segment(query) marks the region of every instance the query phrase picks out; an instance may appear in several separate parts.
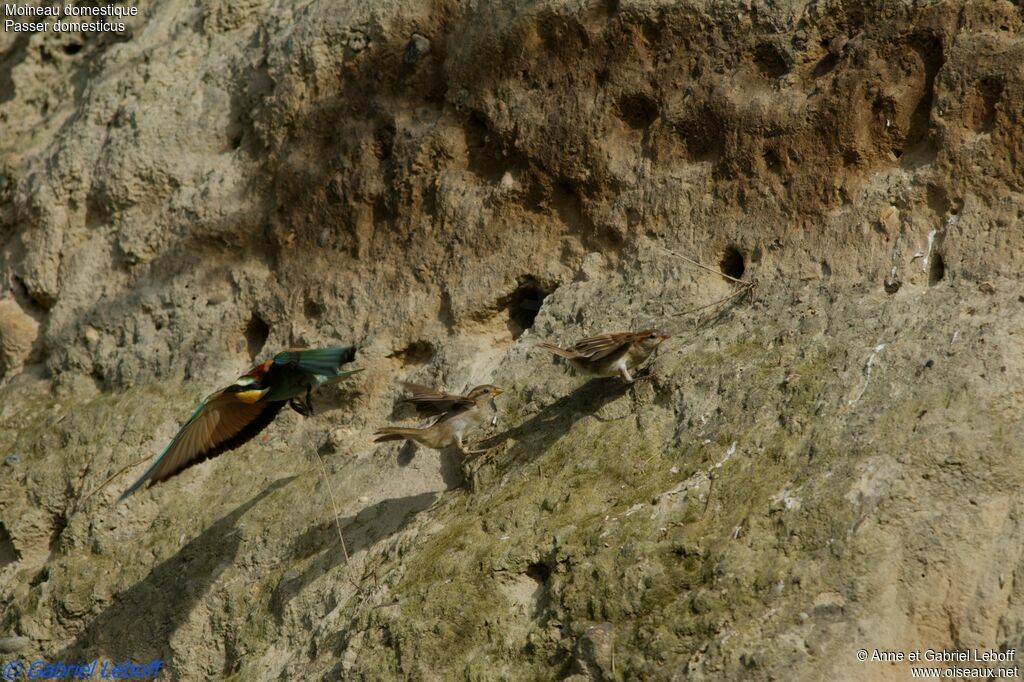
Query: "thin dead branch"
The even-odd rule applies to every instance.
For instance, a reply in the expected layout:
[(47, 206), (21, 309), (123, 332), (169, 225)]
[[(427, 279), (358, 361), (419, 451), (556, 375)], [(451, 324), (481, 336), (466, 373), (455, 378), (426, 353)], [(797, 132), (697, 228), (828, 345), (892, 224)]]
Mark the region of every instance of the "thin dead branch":
[(91, 492), (81, 499), (81, 503), (88, 501), (93, 496), (105, 487), (116, 478), (128, 470), (150, 459), (153, 455), (149, 455), (140, 459), (130, 463), (124, 466), (105, 480), (104, 482)]
[(719, 275), (733, 282), (746, 286), (750, 286), (753, 284), (729, 275), (705, 265), (689, 257), (666, 248), (659, 246), (659, 248), (669, 254), (685, 261), (712, 274)]
[(347, 577), (350, 583), (358, 590), (361, 586), (352, 577), (349, 562), (349, 557), (343, 535), (340, 520), (340, 515), (327, 469), (325, 461), (313, 443), (311, 436), (308, 440), (310, 448), (320, 464), (321, 472), (327, 487), (334, 517), (337, 532), (345, 560)]

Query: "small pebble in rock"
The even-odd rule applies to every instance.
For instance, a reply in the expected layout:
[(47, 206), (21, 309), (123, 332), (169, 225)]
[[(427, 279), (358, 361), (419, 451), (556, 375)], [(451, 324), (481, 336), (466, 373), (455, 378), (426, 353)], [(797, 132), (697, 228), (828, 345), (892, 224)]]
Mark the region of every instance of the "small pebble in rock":
[(20, 454), (14, 453), (9, 455), (4, 459), (4, 463), (6, 466), (13, 467), (20, 463), (21, 459)]
[(366, 35), (359, 32), (354, 32), (349, 38), (347, 46), (355, 52), (360, 52), (368, 46), (369, 40)]
[(416, 33), (411, 38), (406, 47), (404, 57), (404, 62), (409, 65), (414, 64), (420, 60), (420, 58), (430, 52), (431, 44), (428, 38), (420, 34)]
[(0, 653), (8, 654), (19, 653), (27, 649), (31, 644), (31, 640), (23, 636), (9, 636), (7, 637), (0, 637)]

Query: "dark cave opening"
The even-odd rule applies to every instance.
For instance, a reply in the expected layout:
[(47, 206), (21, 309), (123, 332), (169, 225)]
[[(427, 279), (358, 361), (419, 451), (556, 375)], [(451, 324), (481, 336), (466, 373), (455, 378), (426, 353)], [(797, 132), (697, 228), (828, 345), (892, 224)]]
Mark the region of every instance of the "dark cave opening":
[(245, 335), (249, 356), (253, 361), (257, 357), (264, 347), (269, 336), (270, 328), (268, 324), (257, 314), (253, 313), (245, 329)]
[(510, 296), (508, 306), (508, 327), (514, 338), (518, 338), (528, 329), (532, 327), (545, 299), (549, 292), (544, 291), (536, 282), (530, 279), (515, 290)]
[(741, 252), (734, 246), (729, 246), (724, 251), (720, 259), (719, 264), (720, 271), (725, 275), (727, 279), (741, 279), (746, 269), (745, 260)]

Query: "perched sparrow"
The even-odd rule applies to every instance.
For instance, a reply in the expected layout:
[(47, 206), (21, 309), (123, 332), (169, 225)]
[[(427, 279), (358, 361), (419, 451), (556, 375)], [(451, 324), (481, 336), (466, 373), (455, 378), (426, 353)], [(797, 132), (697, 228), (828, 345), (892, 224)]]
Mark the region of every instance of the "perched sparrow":
[(599, 376), (620, 376), (628, 383), (634, 381), (629, 370), (643, 363), (669, 334), (656, 330), (645, 330), (638, 332), (624, 332), (604, 334), (584, 339), (570, 348), (564, 349), (548, 343), (540, 343), (539, 346), (561, 357), (568, 359), (570, 363), (584, 373)]
[(414, 405), (419, 415), (424, 417), (439, 416), (431, 426), (422, 429), (394, 427), (383, 428), (376, 432), (377, 437), (374, 442), (383, 442), (399, 440), (412, 440), (427, 447), (439, 450), (454, 444), (463, 455), (478, 454), (487, 450), (470, 451), (463, 443), (463, 437), (470, 431), (480, 426), (487, 418), (485, 410), (489, 402), (494, 407), (492, 400), (504, 391), (494, 385), (483, 385), (475, 387), (465, 396), (444, 394), (428, 387), (402, 382), (403, 386), (413, 394), (404, 400)]
[(342, 370), (341, 365), (354, 361), (355, 347), (336, 347), (321, 349), (290, 349), (253, 368), (229, 386), (207, 397), (195, 411), (153, 465), (119, 499), (125, 499), (148, 481), (151, 485), (167, 480), (193, 465), (240, 446), (263, 430), (286, 404), (304, 416), (312, 414), (311, 392), (314, 387), (336, 383), (361, 370)]

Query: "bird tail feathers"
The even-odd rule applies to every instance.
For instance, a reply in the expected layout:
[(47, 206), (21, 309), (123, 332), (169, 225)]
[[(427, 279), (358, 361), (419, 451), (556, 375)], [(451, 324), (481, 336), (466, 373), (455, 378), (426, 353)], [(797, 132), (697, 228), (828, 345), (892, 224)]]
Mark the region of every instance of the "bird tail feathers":
[(348, 370), (341, 371), (338, 375), (331, 378), (326, 382), (327, 385), (331, 385), (342, 381), (346, 379), (359, 372), (364, 371), (362, 367), (358, 369)]
[(275, 356), (275, 362), (281, 364), (293, 364), (304, 371), (333, 378), (343, 372), (341, 365), (351, 362), (355, 359), (356, 350), (355, 346), (315, 349), (299, 349), (285, 351)]
[(389, 427), (378, 430), (374, 435), (379, 436), (373, 441), (378, 443), (383, 442), (405, 440), (413, 438), (420, 433), (424, 429), (393, 427)]
[(148, 480), (150, 476), (163, 459), (163, 454), (154, 464), (150, 466), (146, 472), (131, 486), (121, 494), (117, 501), (118, 503), (122, 502), (144, 485)]
[(571, 359), (576, 356), (570, 351), (548, 343), (539, 343), (538, 346), (549, 351), (554, 354), (561, 357)]

